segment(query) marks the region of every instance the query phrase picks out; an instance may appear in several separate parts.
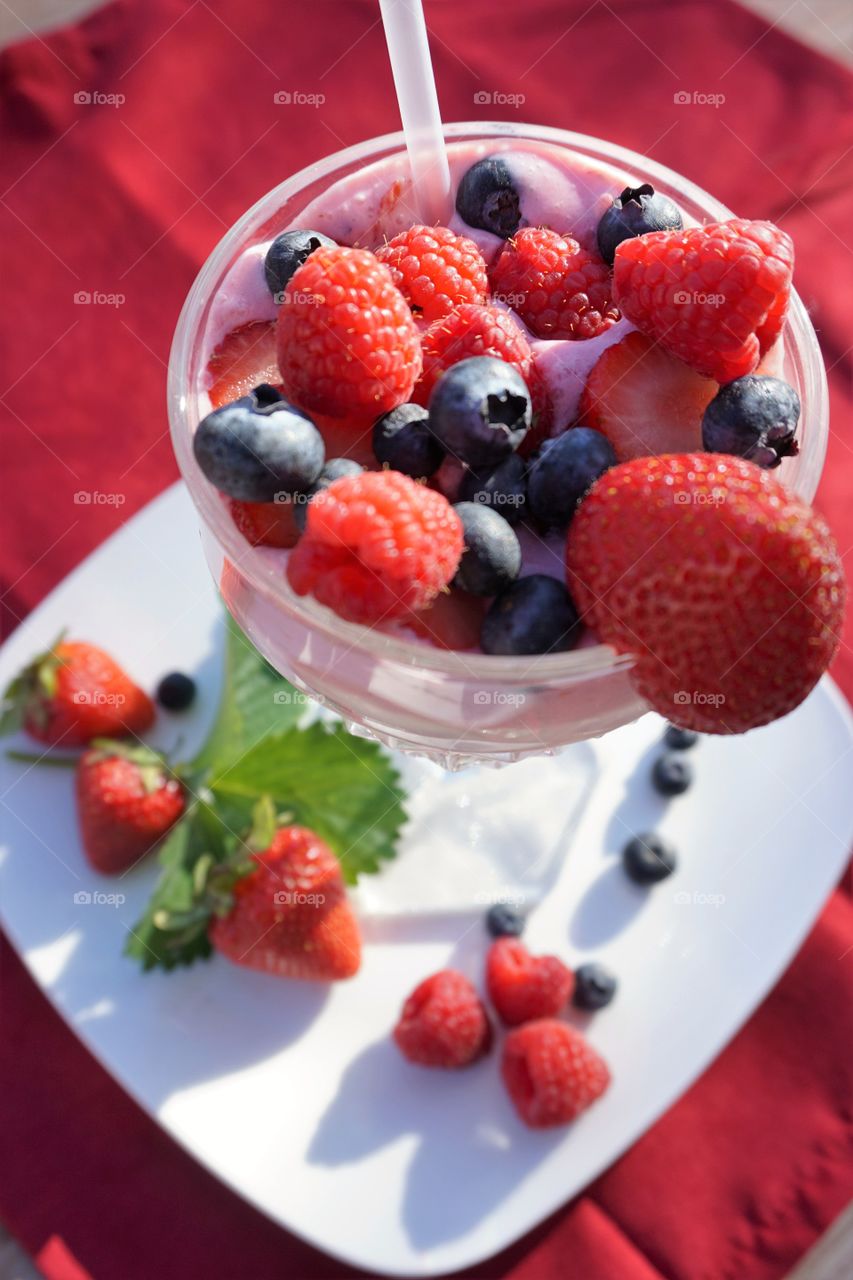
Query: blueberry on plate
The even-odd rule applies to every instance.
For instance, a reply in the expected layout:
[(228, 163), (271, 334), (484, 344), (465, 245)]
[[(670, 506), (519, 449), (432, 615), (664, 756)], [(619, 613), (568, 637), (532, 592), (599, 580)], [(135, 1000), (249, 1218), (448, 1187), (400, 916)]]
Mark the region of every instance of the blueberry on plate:
[(245, 502), (273, 502), (279, 494), (299, 492), (313, 484), (323, 467), (324, 447), (321, 435), (309, 417), (281, 398), (271, 400), (263, 385), (251, 394), (211, 412), (200, 422), (193, 439), (195, 458), (204, 475), (218, 490), (230, 497)]
[(577, 611), (565, 587), (556, 579), (540, 573), (519, 579), (493, 601), (485, 617), (481, 633), (481, 647), (485, 653), (495, 655), (531, 655), (570, 650), (580, 637), (581, 627)]
[(508, 587), (517, 579), (521, 568), (522, 556), (519, 540), (508, 522), (494, 510), (477, 503), (461, 502), (453, 506), (463, 525), (464, 547), (457, 571), (450, 585), (477, 596), (495, 596)]
[(160, 681), (157, 687), (156, 694), (157, 701), (166, 710), (178, 712), (188, 709), (195, 699), (196, 693), (196, 683), (190, 676), (178, 671), (165, 675)]
[(508, 903), (496, 903), (489, 908), (486, 917), (486, 927), (489, 934), (494, 937), (508, 936), (517, 937), (522, 934), (525, 923), (525, 915), (520, 909)]
[(590, 962), (577, 967), (574, 972), (575, 980), (572, 1001), (576, 1007), (586, 1010), (598, 1010), (611, 1003), (617, 988), (617, 980), (608, 970), (598, 963)]
[(309, 230), (292, 230), (283, 232), (272, 241), (264, 260), (264, 271), (267, 285), (275, 300), (279, 303), (289, 281), (295, 272), (318, 247), (325, 246), (333, 246), (335, 242), (321, 233)]
[(464, 359), (449, 368), (438, 380), (430, 396), (429, 415), (432, 432), (448, 453), (474, 468), (495, 466), (518, 448), (531, 424), (531, 400), (526, 384), (517, 369), (501, 359), (483, 356)]
[(693, 767), (680, 751), (667, 751), (656, 760), (652, 770), (652, 783), (656, 790), (664, 796), (675, 796), (684, 793), (690, 786), (693, 780)]
[(623, 848), (622, 855), (624, 869), (630, 878), (637, 883), (644, 884), (652, 883), (665, 879), (676, 869), (677, 855), (672, 845), (657, 833), (645, 833), (631, 838)]
[(787, 383), (774, 377), (752, 374), (741, 377), (723, 385), (705, 409), (702, 422), (703, 447), (706, 451), (732, 454), (746, 459), (765, 469), (778, 467), (782, 458), (798, 454), (799, 447), (795, 437), (801, 410), (800, 400), (796, 390)]
[(592, 428), (576, 427), (551, 440), (546, 440), (531, 464), (528, 475), (527, 503), (529, 514), (543, 527), (564, 528), (571, 519), (576, 508), (596, 479), (618, 461), (613, 448), (606, 436)]
[(492, 156), (478, 161), (465, 172), (457, 190), (456, 211), (469, 227), (485, 230), (505, 239), (514, 235), (521, 223), (520, 195), (514, 183), (512, 174), (506, 162), (498, 156)]
[(666, 728), (663, 737), (664, 743), (670, 750), (677, 751), (687, 750), (695, 746), (699, 739), (699, 733), (670, 724)]
[(407, 403), (393, 409), (378, 419), (373, 428), (372, 442), (374, 454), (378, 462), (416, 479), (430, 478), (439, 468), (444, 458), (444, 452), (440, 444), (431, 431), (427, 410), (418, 405)]
[(498, 511), (511, 524), (517, 524), (524, 516), (527, 497), (527, 464), (518, 454), (512, 453), (494, 469), (466, 470), (457, 495), (460, 501), (475, 502)]
[(597, 241), (600, 254), (606, 263), (612, 267), (617, 245), (624, 240), (655, 231), (679, 229), (683, 227), (682, 215), (673, 201), (663, 194), (656, 192), (651, 184), (646, 183), (636, 188), (626, 187), (600, 218), (597, 230)]
[(360, 464), (351, 459), (339, 457), (327, 461), (315, 482), (301, 495), (302, 500), (294, 505), (294, 520), (299, 530), (304, 532), (306, 522), (307, 506), (313, 496), (317, 493), (327, 488), (335, 480), (360, 474), (364, 469)]

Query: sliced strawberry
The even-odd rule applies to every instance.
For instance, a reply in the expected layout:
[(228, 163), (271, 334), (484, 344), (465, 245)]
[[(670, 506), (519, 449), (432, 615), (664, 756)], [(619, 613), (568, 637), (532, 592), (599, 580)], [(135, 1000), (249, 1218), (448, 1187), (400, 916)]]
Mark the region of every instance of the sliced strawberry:
[(488, 604), (487, 600), (459, 591), (452, 591), (439, 595), (427, 609), (409, 612), (401, 621), (418, 635), (440, 649), (453, 650), (469, 650), (479, 647), (482, 624)]
[(651, 339), (638, 332), (632, 332), (624, 339), (604, 352), (590, 373), (580, 403), (581, 422), (607, 435), (620, 462), (642, 456), (687, 452), (702, 449), (701, 421), (704, 410), (718, 390), (718, 384), (697, 374)]
[(256, 503), (231, 500), (230, 511), (235, 525), (251, 545), (281, 548), (291, 548), (296, 545), (301, 532), (295, 521), (295, 506), (294, 502)]
[(212, 382), (208, 394), (214, 409), (230, 403), (263, 383), (277, 384), (280, 380), (276, 350), (276, 321), (255, 321), (242, 326), (229, 333), (215, 349), (208, 363), (208, 369)]

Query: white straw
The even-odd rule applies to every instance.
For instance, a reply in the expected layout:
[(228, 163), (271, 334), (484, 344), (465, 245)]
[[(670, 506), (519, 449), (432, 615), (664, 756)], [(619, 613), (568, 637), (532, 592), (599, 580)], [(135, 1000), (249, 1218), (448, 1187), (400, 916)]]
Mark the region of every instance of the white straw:
[(428, 224), (446, 221), (451, 212), (450, 177), (422, 4), (422, 0), (379, 0), (411, 170), (416, 211), (422, 222)]

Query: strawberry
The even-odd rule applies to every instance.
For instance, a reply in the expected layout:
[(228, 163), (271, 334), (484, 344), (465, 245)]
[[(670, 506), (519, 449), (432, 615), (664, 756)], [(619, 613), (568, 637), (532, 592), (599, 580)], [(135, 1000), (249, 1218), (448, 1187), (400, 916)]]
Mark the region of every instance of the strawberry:
[(549, 1018), (528, 1023), (510, 1033), (505, 1041), (501, 1065), (502, 1078), (512, 1101), (524, 1123), (533, 1128), (545, 1128), (571, 1122), (606, 1091), (611, 1078), (607, 1064), (578, 1031), (567, 1024)]
[(104, 650), (83, 641), (66, 641), (61, 638), (49, 650), (37, 656), (6, 689), (0, 732), (8, 732), (22, 725), (31, 736), (46, 745), (84, 746), (97, 737), (115, 737), (143, 734), (153, 723), (156, 709), (151, 699)]
[(503, 1023), (508, 1026), (515, 1026), (533, 1019), (554, 1016), (563, 1009), (571, 997), (574, 987), (574, 974), (559, 958), (550, 955), (534, 957), (519, 938), (507, 936), (496, 939), (490, 948), (487, 959), (486, 982), (489, 997)]
[(719, 387), (716, 383), (697, 374), (650, 338), (638, 332), (632, 332), (624, 339), (606, 350), (590, 372), (580, 403), (579, 413), (583, 424), (596, 429), (608, 437), (620, 462), (643, 455), (702, 450), (702, 414)]
[(276, 351), (276, 321), (254, 321), (241, 326), (228, 334), (215, 349), (208, 362), (208, 373), (211, 379), (208, 395), (214, 408), (233, 402), (262, 383), (277, 384), (280, 380)]
[(567, 544), (568, 584), (581, 613), (603, 642), (636, 656), (631, 678), (639, 692), (659, 712), (682, 727), (710, 733), (738, 733), (784, 716), (804, 699), (829, 664), (838, 646), (845, 599), (844, 569), (825, 521), (769, 474), (746, 460), (723, 455), (689, 454), (636, 459), (610, 469), (593, 486), (573, 517)]
[(773, 345), (783, 326), (790, 292), (793, 267), (793, 247), (789, 236), (771, 223), (735, 219), (727, 222), (647, 234), (621, 241), (616, 250), (613, 279), (615, 300), (624, 315), (642, 331), (701, 374), (723, 383), (754, 371), (762, 355)]
[(235, 525), (251, 545), (280, 548), (292, 548), (299, 539), (300, 530), (295, 521), (295, 502), (260, 503), (231, 500), (229, 508)]
[(456, 970), (443, 970), (422, 981), (406, 1000), (394, 1033), (394, 1040), (406, 1059), (419, 1065), (448, 1068), (459, 1068), (469, 1065), (488, 1052), (492, 1038), (491, 1027), (484, 1007), (470, 981)]
[(400, 619), (401, 623), (438, 648), (448, 650), (470, 650), (479, 648), (481, 630), (488, 604), (485, 599), (457, 590), (440, 593), (428, 607), (420, 610), (412, 610)]
[(210, 923), (208, 933), (213, 947), (233, 962), (276, 976), (326, 981), (351, 977), (360, 967), (361, 941), (357, 923), (347, 898), (339, 863), (330, 849), (315, 833), (303, 827), (291, 826), (278, 829), (267, 849), (252, 856), (252, 871), (235, 882), (228, 911)]
[(142, 857), (151, 851), (184, 812), (184, 794), (180, 783), (169, 774), (161, 756), (146, 747), (130, 747), (107, 740), (100, 740), (79, 759), (76, 775), (76, 790), (78, 814), (85, 857), (95, 869), (105, 874), (117, 874), (128, 870)]

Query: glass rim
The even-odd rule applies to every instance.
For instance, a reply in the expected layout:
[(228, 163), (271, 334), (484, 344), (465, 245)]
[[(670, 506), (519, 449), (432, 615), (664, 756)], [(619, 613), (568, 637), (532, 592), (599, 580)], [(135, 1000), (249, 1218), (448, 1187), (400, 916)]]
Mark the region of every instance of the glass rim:
[[(183, 478), (198, 512), (226, 556), (251, 587), (289, 611), (310, 629), (389, 661), (461, 677), (529, 685), (561, 678), (568, 680), (594, 678), (633, 667), (634, 656), (601, 643), (560, 652), (520, 656), (490, 655), (468, 650), (441, 650), (422, 640), (406, 638), (346, 621), (309, 597), (296, 596), (281, 573), (275, 574), (239, 533), (220, 498), (194, 465), (191, 444), (193, 422), (188, 421), (186, 377), (199, 321), (236, 248), (267, 222), (271, 214), (309, 185), (355, 163), (406, 148), (402, 131), (393, 131), (334, 152), (292, 174), (261, 197), (235, 222), (210, 253), (189, 291), (178, 320), (169, 359), (168, 384), (169, 414), (173, 446)], [(642, 174), (694, 202), (713, 218), (724, 220), (737, 216), (702, 188), (657, 161), (614, 143), (573, 131), (521, 122), (467, 121), (444, 124), (447, 139), (518, 137), (566, 146), (601, 162)], [(795, 491), (810, 502), (816, 490), (826, 452), (828, 432), (828, 390), (825, 368), (814, 330), (800, 297), (793, 288), (785, 328), (785, 351), (796, 360), (809, 419), (813, 421), (805, 482)]]

